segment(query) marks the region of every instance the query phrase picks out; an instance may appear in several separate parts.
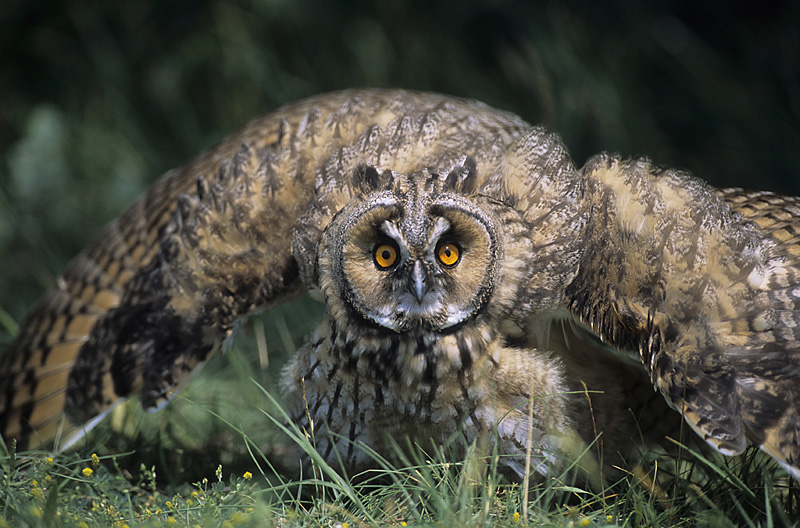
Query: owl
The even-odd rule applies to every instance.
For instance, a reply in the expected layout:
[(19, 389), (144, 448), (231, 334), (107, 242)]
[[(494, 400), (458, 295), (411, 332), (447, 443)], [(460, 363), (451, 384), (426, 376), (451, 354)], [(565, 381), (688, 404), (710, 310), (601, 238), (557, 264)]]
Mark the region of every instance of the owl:
[(716, 189), (683, 172), (656, 166), (646, 159), (599, 154), (578, 169), (558, 136), (484, 104), (441, 95), (394, 90), (361, 90), (324, 95), (289, 105), (257, 120), (181, 168), (169, 172), (79, 254), (27, 318), (0, 366), (0, 424), (4, 437), (24, 447), (70, 448), (121, 399), (137, 393), (146, 408), (161, 406), (230, 338), (239, 320), (305, 292), (325, 303), (328, 311), (283, 371), (282, 389), (291, 422), (313, 433), (320, 457), (355, 472), (405, 442), (442, 446), (456, 434), (491, 447), (512, 474), (553, 475), (581, 456), (586, 468), (623, 454), (636, 436), (661, 440), (681, 428), (681, 417), (701, 440), (728, 456), (742, 452), (748, 443), (759, 446), (800, 479), (800, 199), (737, 189)]

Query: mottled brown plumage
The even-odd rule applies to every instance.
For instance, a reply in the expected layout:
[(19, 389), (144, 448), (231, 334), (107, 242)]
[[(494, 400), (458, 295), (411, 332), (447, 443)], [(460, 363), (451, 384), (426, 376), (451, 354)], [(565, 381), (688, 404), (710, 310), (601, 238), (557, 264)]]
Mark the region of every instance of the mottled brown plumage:
[[(181, 169), (169, 172), (69, 265), (55, 288), (36, 306), (8, 351), (0, 379), (0, 424), (5, 435), (29, 446), (69, 445), (120, 399), (138, 391), (146, 407), (163, 403), (229, 336), (237, 320), (307, 289), (323, 297), (329, 311), (285, 370), (283, 383), (292, 420), (307, 428), (312, 419), (321, 455), (356, 470), (372, 463), (362, 444), (387, 456), (402, 439), (441, 445), (458, 431), (469, 439), (494, 442), (508, 467), (522, 475), (529, 452), (531, 470), (547, 475), (582, 453), (602, 431), (603, 453), (611, 459), (629, 449), (636, 425), (656, 442), (677, 427), (665, 413), (664, 402), (680, 412), (700, 437), (725, 454), (740, 453), (748, 442), (759, 446), (800, 477), (800, 304), (798, 198), (710, 187), (685, 173), (653, 166), (646, 160), (599, 155), (577, 170), (557, 136), (481, 104), (438, 95), (399, 91), (365, 90), (325, 95), (288, 106), (258, 120)], [(595, 449), (583, 464), (591, 471)]]

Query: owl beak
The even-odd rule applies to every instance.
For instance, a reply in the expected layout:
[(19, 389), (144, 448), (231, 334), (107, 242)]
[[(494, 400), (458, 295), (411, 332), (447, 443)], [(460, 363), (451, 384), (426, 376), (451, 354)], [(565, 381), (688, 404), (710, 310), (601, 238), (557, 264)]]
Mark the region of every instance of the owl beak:
[(416, 299), (421, 303), (428, 289), (426, 282), (426, 275), (423, 264), (420, 260), (414, 261), (414, 264), (409, 283), (409, 289)]

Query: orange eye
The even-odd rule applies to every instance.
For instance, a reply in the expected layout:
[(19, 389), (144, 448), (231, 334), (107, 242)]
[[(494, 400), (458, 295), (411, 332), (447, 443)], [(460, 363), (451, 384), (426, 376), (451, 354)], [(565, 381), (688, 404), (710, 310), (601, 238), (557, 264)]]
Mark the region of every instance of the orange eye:
[(452, 267), (458, 264), (461, 254), (460, 246), (452, 242), (447, 242), (440, 245), (437, 250), (437, 257), (442, 264), (447, 267)]
[(374, 262), (379, 269), (387, 269), (396, 264), (398, 255), (396, 247), (393, 245), (388, 243), (384, 243), (377, 246), (374, 251)]

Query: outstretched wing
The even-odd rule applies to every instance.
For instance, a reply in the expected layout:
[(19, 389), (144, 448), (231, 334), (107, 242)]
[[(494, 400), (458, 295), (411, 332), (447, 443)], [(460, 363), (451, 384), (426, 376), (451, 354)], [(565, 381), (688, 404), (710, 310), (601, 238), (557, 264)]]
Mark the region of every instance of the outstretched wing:
[[(0, 427), (6, 439), (17, 438), (23, 447), (47, 446), (57, 436), (62, 449), (69, 445), (120, 399), (138, 390), (145, 406), (155, 406), (185, 381), (193, 369), (216, 351), (230, 334), (236, 320), (256, 310), (267, 309), (300, 287), (297, 259), (292, 254), (293, 232), (310, 202), (329, 192), (348, 198), (351, 171), (361, 163), (379, 165), (387, 163), (398, 170), (415, 171), (427, 166), (448, 167), (471, 155), (483, 166), (498, 158), (507, 144), (529, 126), (517, 117), (479, 104), (431, 94), (373, 90), (331, 94), (291, 105), (258, 120), (180, 169), (167, 173), (149, 191), (69, 264), (68, 268), (30, 314), (16, 340), (5, 353), (0, 371)], [(301, 246), (313, 252), (313, 240), (306, 236)], [(299, 260), (315, 257), (303, 254)]]
[(569, 308), (607, 342), (638, 357), (649, 371), (656, 387), (701, 437), (725, 454), (740, 453), (749, 440), (779, 460), (796, 477), (800, 479), (800, 276), (799, 260), (800, 203), (798, 199), (734, 190), (716, 190), (685, 173), (654, 167), (646, 160), (622, 160), (605, 154), (591, 159), (583, 169), (592, 208), (585, 250), (578, 275), (566, 291)]

